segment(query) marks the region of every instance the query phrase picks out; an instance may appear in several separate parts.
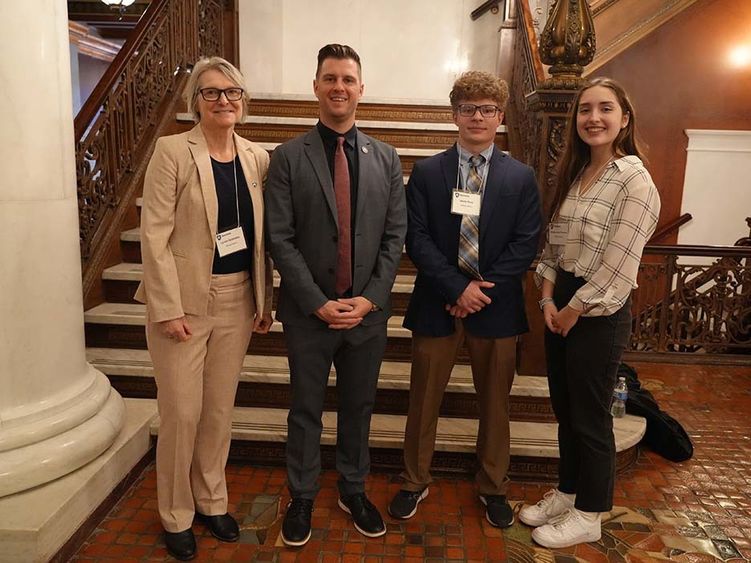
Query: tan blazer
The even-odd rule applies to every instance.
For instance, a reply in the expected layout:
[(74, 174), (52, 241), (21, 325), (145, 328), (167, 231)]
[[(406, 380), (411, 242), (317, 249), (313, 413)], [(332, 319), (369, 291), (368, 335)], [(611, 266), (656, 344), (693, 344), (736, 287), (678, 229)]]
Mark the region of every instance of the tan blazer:
[[(135, 295), (135, 300), (146, 303), (150, 321), (159, 322), (182, 317), (186, 314), (205, 315), (207, 311), (217, 228), (218, 208), (214, 179), (208, 149), (201, 129), (198, 124), (190, 132), (159, 138), (145, 175), (141, 221), (141, 246), (144, 275)], [(251, 197), (254, 220), (254, 244), (251, 277), (258, 316), (272, 310), (272, 262), (265, 249), (264, 232), (264, 200), (262, 191), (268, 169), (269, 155), (264, 149), (234, 133), (234, 140)]]

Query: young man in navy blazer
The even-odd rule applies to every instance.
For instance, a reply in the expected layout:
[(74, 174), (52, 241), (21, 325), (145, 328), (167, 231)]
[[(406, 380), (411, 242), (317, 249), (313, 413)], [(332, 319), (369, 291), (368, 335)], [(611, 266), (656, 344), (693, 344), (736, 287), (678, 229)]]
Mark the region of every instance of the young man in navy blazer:
[(517, 335), (528, 331), (523, 294), (524, 276), (536, 254), (542, 214), (534, 171), (493, 146), (508, 96), (507, 83), (487, 72), (469, 71), (457, 79), (449, 96), (459, 135), (458, 143), (444, 152), (415, 164), (407, 189), (408, 223), (406, 250), (419, 271), (403, 326), (413, 331), (410, 400), (405, 435), (403, 485), (388, 508), (394, 518), (407, 519), (416, 513), (418, 503), (427, 496), (440, 404), (461, 344), (466, 344), (470, 357), (480, 416), (477, 446), (479, 469), (476, 477), (480, 501), (486, 506), (486, 519), (496, 527), (509, 527), (513, 522), (513, 513), (507, 501), (510, 438), (509, 421), (509, 395), (515, 372)]

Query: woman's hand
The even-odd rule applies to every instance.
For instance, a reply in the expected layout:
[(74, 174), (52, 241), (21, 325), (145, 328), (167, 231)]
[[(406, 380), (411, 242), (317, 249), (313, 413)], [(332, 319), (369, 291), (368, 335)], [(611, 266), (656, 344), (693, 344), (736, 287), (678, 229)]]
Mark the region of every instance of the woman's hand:
[(270, 312), (266, 312), (261, 316), (256, 315), (254, 321), (253, 328), (253, 332), (261, 334), (265, 334), (269, 332), (273, 322), (272, 316)]
[(557, 328), (559, 333), (565, 338), (569, 332), (577, 322), (581, 313), (573, 309), (568, 305), (552, 316), (552, 325)]
[(187, 317), (183, 316), (181, 318), (158, 322), (161, 332), (170, 339), (176, 340), (179, 342), (187, 341), (193, 334), (188, 322)]
[(543, 309), (543, 313), (545, 324), (550, 331), (556, 334), (560, 334), (560, 329), (556, 326), (553, 321), (554, 317), (558, 314), (558, 310), (555, 304), (551, 302), (544, 305)]

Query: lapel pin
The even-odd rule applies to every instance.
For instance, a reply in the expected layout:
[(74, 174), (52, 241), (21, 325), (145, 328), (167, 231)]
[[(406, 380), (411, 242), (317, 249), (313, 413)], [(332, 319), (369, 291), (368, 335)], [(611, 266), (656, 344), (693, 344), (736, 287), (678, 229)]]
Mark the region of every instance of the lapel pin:
[(363, 153), (367, 154), (369, 152), (367, 147), (365, 146), (364, 145), (361, 149)]
[(252, 181), (252, 186), (253, 188), (257, 187), (257, 183), (256, 181)]

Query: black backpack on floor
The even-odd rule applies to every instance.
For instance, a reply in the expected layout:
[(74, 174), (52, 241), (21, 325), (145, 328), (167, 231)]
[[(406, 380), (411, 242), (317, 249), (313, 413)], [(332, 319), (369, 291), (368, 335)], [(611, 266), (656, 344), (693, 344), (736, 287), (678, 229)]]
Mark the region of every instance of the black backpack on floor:
[(693, 445), (688, 435), (680, 423), (668, 414), (660, 409), (653, 395), (647, 390), (642, 388), (637, 376), (637, 372), (630, 366), (621, 362), (618, 372), (618, 377), (625, 377), (628, 389), (628, 398), (626, 402), (626, 413), (646, 418), (646, 432), (641, 443), (668, 460), (678, 462), (690, 459), (693, 455)]

